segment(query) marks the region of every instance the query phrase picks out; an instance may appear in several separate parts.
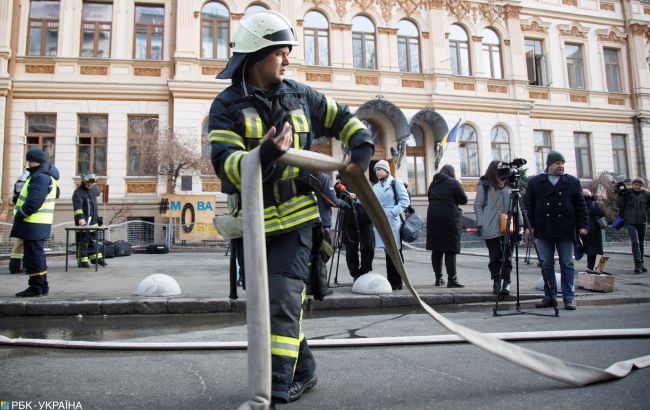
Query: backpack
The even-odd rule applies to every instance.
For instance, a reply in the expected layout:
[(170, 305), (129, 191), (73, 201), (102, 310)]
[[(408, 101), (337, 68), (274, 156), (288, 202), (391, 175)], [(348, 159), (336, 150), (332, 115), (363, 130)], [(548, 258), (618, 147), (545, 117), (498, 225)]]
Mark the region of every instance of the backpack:
[[(409, 205), (400, 216), (401, 221), (400, 232), (400, 236), (402, 241), (409, 243), (416, 241), (424, 227), (424, 223), (420, 216), (415, 211), (410, 204)], [(395, 204), (397, 205), (399, 201), (396, 190), (396, 180), (391, 181), (391, 186), (393, 190)]]

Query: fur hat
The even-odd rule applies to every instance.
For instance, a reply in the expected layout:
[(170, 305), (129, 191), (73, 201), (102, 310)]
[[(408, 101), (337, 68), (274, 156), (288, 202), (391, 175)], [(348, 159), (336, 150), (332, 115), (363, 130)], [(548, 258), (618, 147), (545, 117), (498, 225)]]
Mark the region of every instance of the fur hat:
[(374, 170), (381, 169), (385, 170), (388, 174), (391, 174), (389, 163), (385, 160), (379, 160), (374, 166)]
[(40, 149), (36, 148), (31, 148), (33, 149), (28, 150), (26, 154), (26, 160), (29, 161), (36, 162), (40, 164), (48, 163), (48, 159), (46, 154)]
[(566, 162), (565, 158), (564, 157), (560, 152), (556, 151), (550, 151), (547, 156), (546, 165), (548, 166), (558, 161), (561, 161)]

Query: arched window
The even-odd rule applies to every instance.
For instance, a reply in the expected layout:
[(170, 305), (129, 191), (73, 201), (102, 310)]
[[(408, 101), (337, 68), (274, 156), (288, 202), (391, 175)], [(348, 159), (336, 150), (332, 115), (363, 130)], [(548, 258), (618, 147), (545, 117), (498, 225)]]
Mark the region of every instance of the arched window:
[(427, 190), (426, 181), (425, 156), (426, 154), (424, 140), (424, 130), (418, 125), (414, 124), (411, 128), (412, 137), (407, 138), (406, 158), (408, 176), (409, 190), (414, 195), (425, 195)]
[(407, 20), (401, 20), (398, 24), (397, 40), (398, 42), (398, 59), (401, 72), (421, 72), (419, 37), (419, 31), (415, 24)]
[(305, 65), (310, 65), (329, 66), (329, 24), (327, 19), (322, 13), (315, 11), (310, 11), (305, 15), (304, 24)]
[(483, 31), (482, 49), (483, 57), (484, 70), (487, 77), (499, 79), (502, 78), (502, 70), (501, 57), (500, 40), (498, 34), (493, 30), (489, 28), (485, 28)]
[(491, 143), (492, 159), (506, 162), (510, 162), (510, 153), (509, 138), (507, 130), (503, 127), (498, 125), (492, 129), (491, 134)]
[(376, 54), (376, 42), (375, 27), (372, 21), (368, 18), (364, 16), (355, 16), (352, 21), (353, 51), (354, 68), (371, 69), (377, 69)]
[(201, 28), (202, 32), (201, 51), (201, 57), (205, 58), (228, 59), (228, 53), (230, 16), (228, 9), (222, 4), (218, 2), (208, 2), (203, 7), (201, 11)]
[(268, 8), (263, 5), (259, 4), (253, 4), (247, 8), (244, 14), (244, 18), (252, 14), (262, 11), (268, 10)]
[(450, 43), (450, 57), (452, 73), (454, 75), (459, 75), (470, 76), (470, 67), (469, 44), (467, 32), (459, 25), (453, 23), (450, 28), (449, 45)]
[(461, 166), (461, 176), (470, 177), (479, 177), (478, 145), (478, 142), (476, 132), (472, 126), (465, 124), (460, 127), (459, 151)]

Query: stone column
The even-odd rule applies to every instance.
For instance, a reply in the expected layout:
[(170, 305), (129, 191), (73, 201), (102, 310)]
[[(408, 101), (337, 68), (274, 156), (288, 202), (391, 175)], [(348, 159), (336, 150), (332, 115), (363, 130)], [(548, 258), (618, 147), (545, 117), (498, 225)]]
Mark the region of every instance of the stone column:
[(428, 0), (429, 14), (429, 29), (430, 37), (429, 42), (430, 46), (426, 49), (430, 62), (429, 66), (423, 66), (428, 68), (422, 73), (431, 73), (437, 75), (451, 75), (450, 56), (447, 38), (447, 25), (444, 8), (445, 0)]
[[(504, 48), (504, 62), (509, 59), (508, 64), (511, 70), (508, 77), (503, 78), (519, 81), (528, 81), (525, 53), (525, 49), (524, 36), (521, 29), (521, 24), (519, 18), (521, 7), (506, 5), (503, 11), (504, 19), (508, 28), (509, 46)], [(509, 48), (509, 52), (506, 53), (507, 48)]]

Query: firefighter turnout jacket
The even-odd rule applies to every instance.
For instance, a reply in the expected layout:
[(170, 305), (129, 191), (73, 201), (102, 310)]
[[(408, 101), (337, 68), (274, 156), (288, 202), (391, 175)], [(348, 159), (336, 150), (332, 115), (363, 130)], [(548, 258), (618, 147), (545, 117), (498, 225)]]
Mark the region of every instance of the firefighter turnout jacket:
[(92, 186), (88, 189), (83, 181), (75, 190), (72, 197), (74, 217), (76, 225), (79, 225), (79, 220), (84, 219), (92, 225), (97, 225), (98, 221), (98, 203), (97, 198), (99, 195), (99, 191), (96, 186)]
[(303, 84), (285, 79), (267, 93), (248, 83), (249, 95), (245, 95), (241, 83), (232, 84), (216, 97), (210, 110), (209, 127), (209, 136), (212, 148), (212, 163), (222, 182), (222, 193), (235, 194), (241, 190), (241, 160), (246, 153), (261, 144), (260, 152), (263, 176), (265, 231), (267, 236), (290, 231), (319, 219), (319, 213), (313, 189), (306, 181), (306, 172), (292, 166), (285, 166), (273, 161), (283, 154), (274, 147), (272, 140), (262, 145), (261, 138), (273, 125), (278, 133), (286, 121), (293, 127), (293, 149), (310, 149), (313, 139), (322, 136), (338, 138), (352, 150), (352, 161), (366, 171), (373, 150), (370, 135), (362, 122), (351, 114), (347, 107)]

